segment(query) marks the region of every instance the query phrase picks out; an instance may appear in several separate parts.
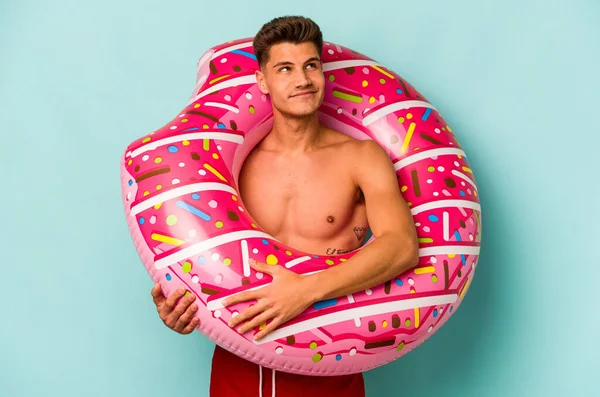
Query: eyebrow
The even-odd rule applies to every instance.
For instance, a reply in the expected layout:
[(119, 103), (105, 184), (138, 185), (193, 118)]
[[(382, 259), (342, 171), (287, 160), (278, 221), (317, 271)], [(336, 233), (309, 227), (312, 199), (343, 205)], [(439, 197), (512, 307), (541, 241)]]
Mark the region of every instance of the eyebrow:
[[(277, 63), (272, 67), (275, 68), (280, 66), (289, 65), (293, 65), (293, 63), (289, 61), (282, 61)], [(320, 62), (320, 59), (317, 57), (312, 57), (307, 60), (303, 63), (305, 64), (316, 61)]]

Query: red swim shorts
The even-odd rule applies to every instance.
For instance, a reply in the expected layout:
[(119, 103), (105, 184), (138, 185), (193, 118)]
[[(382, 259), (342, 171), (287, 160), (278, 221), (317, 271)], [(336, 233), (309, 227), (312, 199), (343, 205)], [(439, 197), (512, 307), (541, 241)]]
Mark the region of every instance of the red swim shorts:
[(301, 375), (271, 370), (248, 361), (216, 345), (213, 357), (210, 387), (210, 397), (314, 397), (318, 396), (327, 397), (331, 396), (338, 397), (365, 397), (364, 380), (362, 374), (356, 374), (326, 377)]

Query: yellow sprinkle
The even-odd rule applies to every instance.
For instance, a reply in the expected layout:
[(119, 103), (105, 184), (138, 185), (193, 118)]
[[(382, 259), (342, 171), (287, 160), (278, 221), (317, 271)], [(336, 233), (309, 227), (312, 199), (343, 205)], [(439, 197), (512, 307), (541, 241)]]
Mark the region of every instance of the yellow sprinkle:
[(462, 168), (464, 171), (472, 174), (472, 170), (470, 168), (466, 167), (463, 166)]
[(201, 106), (200, 104), (196, 104), (195, 103), (194, 108), (197, 108)]
[(402, 350), (405, 344), (404, 342), (400, 342), (397, 347), (396, 350), (398, 351)]
[(266, 326), (266, 322), (264, 322), (260, 324), (259, 329), (259, 330), (263, 330)]
[(152, 139), (151, 137), (147, 137), (143, 139), (142, 142), (142, 143), (146, 143), (150, 141)]
[(448, 254), (448, 258), (452, 259), (453, 258), (457, 255), (455, 254)]
[(154, 233), (150, 236), (153, 240), (168, 244), (177, 246), (181, 245), (185, 242), (184, 241), (168, 236), (156, 233)]
[(251, 223), (251, 225), (253, 228), (257, 228), (257, 225), (253, 223)]
[(415, 328), (419, 328), (420, 322), (420, 310), (419, 308), (415, 308), (414, 310), (415, 320)]
[(266, 263), (270, 265), (277, 265), (278, 261), (278, 259), (275, 255), (271, 254), (269, 254), (266, 259)]
[(388, 326), (388, 322), (384, 320), (382, 323), (382, 327), (385, 328)]
[(402, 153), (406, 152), (416, 126), (416, 125), (413, 121), (409, 126), (407, 133), (404, 139), (403, 144), (401, 149)]
[(185, 123), (189, 121), (187, 120), (189, 119), (185, 118), (180, 121), (183, 123)]
[(176, 215), (168, 215), (166, 219), (166, 223), (170, 226), (172, 226), (176, 224), (178, 220)]
[(237, 201), (237, 197), (234, 195), (232, 195), (232, 199), (233, 201)]
[(162, 162), (162, 158), (160, 157), (156, 157), (154, 161), (157, 165), (158, 164)]
[(339, 258), (340, 262), (344, 262), (348, 260), (345, 258), (340, 258), (340, 260)]
[(427, 237), (425, 238), (420, 238), (417, 240), (421, 243), (432, 243), (433, 241), (433, 239), (431, 238), (427, 238)]
[(154, 209), (159, 210), (163, 203), (162, 202), (157, 204), (154, 206)]
[(435, 167), (431, 166), (429, 166), (428, 169), (429, 172), (435, 172)]
[(289, 251), (287, 250), (285, 251), (286, 255), (290, 256), (293, 254)]
[(406, 116), (406, 117), (408, 120), (412, 119), (413, 115), (410, 113), (409, 112)]
[(212, 156), (214, 159), (219, 159), (219, 157), (217, 153), (213, 153)]
[(192, 268), (192, 264), (188, 261), (186, 261), (182, 266), (182, 270), (184, 273), (188, 273), (190, 272)]
[(249, 112), (250, 114), (254, 114), (255, 112), (255, 108), (253, 106), (249, 106)]
[(230, 266), (232, 262), (233, 261), (229, 258), (225, 258), (223, 261), (223, 264), (227, 266)]
[(316, 349), (318, 347), (317, 343), (314, 341), (312, 341), (309, 346), (311, 347), (309, 348), (313, 350)]
[(332, 265), (334, 265), (334, 261), (329, 259), (325, 261), (326, 263), (327, 264), (331, 266)]
[(459, 294), (459, 297), (462, 298), (465, 292), (466, 291), (470, 281), (470, 279), (466, 279), (468, 280), (465, 283), (465, 284), (461, 290)]
[(372, 104), (377, 100), (373, 97), (370, 97), (369, 99), (369, 103)]
[(424, 274), (431, 273), (435, 271), (435, 267), (433, 266), (429, 266), (425, 267), (415, 268), (414, 271), (415, 274)]
[(161, 190), (162, 189), (162, 185), (158, 184), (156, 187), (156, 190)]
[(182, 141), (182, 145), (185, 146), (191, 145), (189, 144), (191, 143), (187, 140), (183, 140), (185, 141)]
[(132, 164), (132, 159), (129, 159), (127, 164), (130, 165)]
[(404, 117), (399, 117), (398, 119), (398, 123), (403, 123), (405, 121)]
[(210, 127), (206, 124), (204, 124), (203, 127), (203, 129), (209, 129)]
[(386, 83), (385, 79), (381, 78), (380, 81), (381, 84), (385, 84)]
[(221, 180), (227, 182), (227, 180), (215, 169), (210, 165), (206, 163), (205, 162), (204, 167), (216, 176)]
[(408, 190), (408, 187), (405, 185), (401, 187), (401, 192), (404, 192)]
[(150, 192), (149, 191), (145, 191), (143, 195), (146, 196), (150, 194)]
[(214, 79), (209, 81), (209, 84), (212, 84), (216, 82), (226, 78), (230, 76), (231, 75), (222, 75), (224, 76), (220, 76)]
[(374, 69), (385, 75), (390, 78), (393, 79), (393, 75), (392, 75), (384, 70), (377, 66), (372, 66), (373, 68)]
[(363, 87), (367, 87), (368, 85), (368, 81), (364, 80), (363, 79), (362, 86)]
[(218, 228), (222, 228), (223, 226), (224, 225), (222, 221), (217, 221), (215, 224), (216, 227)]
[(451, 128), (448, 126), (445, 127), (449, 130), (448, 131), (452, 132)]

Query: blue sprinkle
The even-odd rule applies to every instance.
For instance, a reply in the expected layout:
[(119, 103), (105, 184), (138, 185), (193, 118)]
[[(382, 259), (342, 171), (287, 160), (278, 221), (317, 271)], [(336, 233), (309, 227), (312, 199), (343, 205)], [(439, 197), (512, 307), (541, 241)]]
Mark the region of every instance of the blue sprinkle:
[(438, 222), (439, 220), (438, 216), (432, 214), (430, 215), (429, 215), (428, 219), (432, 222)]
[(339, 354), (337, 354), (336, 357), (336, 361), (340, 361), (342, 358), (343, 357)]
[(333, 306), (337, 304), (337, 299), (333, 298), (335, 299), (332, 299), (316, 302), (313, 306), (315, 310), (318, 310), (324, 308)]
[(226, 129), (226, 126), (222, 123), (218, 123), (218, 128), (222, 129)]
[(179, 207), (197, 216), (203, 220), (207, 222), (211, 220), (211, 216), (208, 214), (182, 201), (177, 201), (176, 204)]
[(396, 90), (397, 94), (401, 95), (403, 92), (400, 88), (397, 88)]
[(453, 310), (453, 306), (451, 306), (449, 310), (449, 311), (451, 314)]
[(435, 308), (433, 312), (433, 316), (435, 319), (438, 315), (438, 310), (436, 309)]
[(465, 193), (462, 189), (461, 191), (460, 189), (459, 194), (464, 197), (465, 196), (467, 195)]
[(166, 275), (166, 279), (169, 281), (170, 281), (172, 277), (171, 276), (171, 275), (167, 273)]
[(133, 180), (130, 179), (128, 182), (128, 185), (131, 186), (133, 185)]
[(312, 257), (316, 259), (320, 257), (316, 255), (312, 255)]
[(262, 239), (262, 244), (267, 245), (268, 245), (268, 241), (266, 239)]
[(398, 286), (402, 286), (403, 284), (402, 280), (398, 279), (396, 279), (395, 282)]
[(256, 56), (254, 54), (239, 50), (234, 50), (230, 52), (233, 53), (245, 56), (251, 59), (256, 60), (257, 60)]
[(145, 220), (142, 216), (139, 220), (139, 224), (142, 225), (145, 223)]
[(197, 200), (200, 198), (200, 195), (196, 193), (195, 193), (193, 194), (192, 195), (192, 199)]
[(198, 259), (199, 264), (202, 265), (206, 263), (206, 258), (204, 256), (200, 256)]
[(422, 120), (425, 121), (427, 120), (431, 112), (431, 108), (427, 108), (424, 113), (422, 117)]
[(175, 153), (179, 151), (178, 150), (177, 146), (173, 145), (172, 145), (168, 147), (168, 151), (171, 153)]
[(456, 237), (456, 240), (460, 242), (461, 241), (462, 241), (461, 237), (460, 236), (460, 232), (459, 234), (458, 230), (454, 230), (454, 234), (453, 232), (455, 239)]
[(196, 130), (200, 129), (197, 127), (192, 127), (194, 128), (189, 128), (185, 130), (182, 131), (184, 132)]
[(461, 261), (463, 266), (466, 266), (466, 258), (464, 254), (461, 254)]

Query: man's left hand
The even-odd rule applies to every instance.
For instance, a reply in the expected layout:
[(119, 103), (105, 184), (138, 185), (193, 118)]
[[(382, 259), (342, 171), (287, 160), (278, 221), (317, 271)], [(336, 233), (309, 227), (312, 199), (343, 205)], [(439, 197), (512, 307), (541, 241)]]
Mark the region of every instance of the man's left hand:
[(314, 292), (311, 289), (306, 276), (299, 275), (279, 265), (269, 265), (250, 259), (250, 266), (257, 271), (271, 275), (273, 279), (271, 284), (256, 290), (242, 292), (223, 301), (223, 306), (230, 306), (237, 303), (250, 300), (257, 300), (257, 303), (243, 311), (233, 318), (228, 325), (232, 328), (245, 321), (238, 329), (238, 333), (242, 334), (256, 327), (262, 326), (271, 320), (267, 325), (254, 336), (254, 340), (260, 340), (280, 325), (300, 314), (316, 301), (312, 298)]

